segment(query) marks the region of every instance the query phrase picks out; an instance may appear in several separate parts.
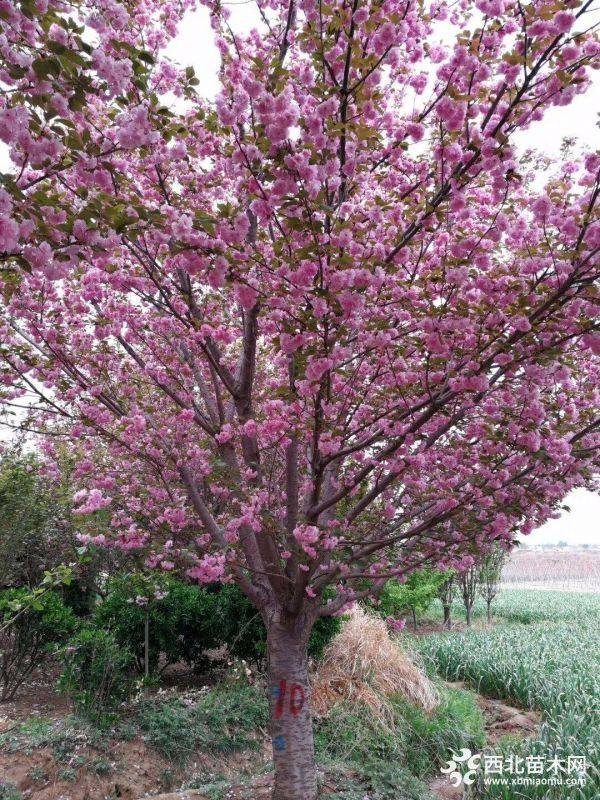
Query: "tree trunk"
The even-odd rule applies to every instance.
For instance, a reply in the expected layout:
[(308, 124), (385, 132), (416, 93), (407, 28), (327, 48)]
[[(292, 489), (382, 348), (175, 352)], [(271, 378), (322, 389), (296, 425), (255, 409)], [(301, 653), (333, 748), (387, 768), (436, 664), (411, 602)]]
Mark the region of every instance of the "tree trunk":
[(146, 610), (144, 629), (144, 672), (145, 678), (148, 678), (150, 673), (149, 633), (149, 614)]
[(414, 607), (412, 610), (413, 626), (415, 631), (417, 630), (418, 626), (417, 621), (416, 610)]
[(471, 626), (471, 606), (467, 605), (466, 608), (466, 623), (468, 627)]
[(492, 620), (491, 611), (491, 600), (487, 600), (487, 620), (488, 624), (491, 624)]
[(277, 800), (316, 800), (318, 794), (308, 674), (307, 642), (309, 630), (299, 630), (272, 622), (268, 628), (268, 656), (269, 698), (275, 779), (272, 799)]
[(443, 608), (444, 612), (444, 625), (447, 629), (451, 629), (451, 606), (445, 604)]

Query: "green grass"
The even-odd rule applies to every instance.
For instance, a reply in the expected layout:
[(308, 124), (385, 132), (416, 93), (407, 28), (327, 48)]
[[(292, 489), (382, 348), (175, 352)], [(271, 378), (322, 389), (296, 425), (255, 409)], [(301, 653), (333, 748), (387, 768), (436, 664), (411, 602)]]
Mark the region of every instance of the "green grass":
[(0, 777), (0, 800), (23, 800), (23, 796), (12, 783), (6, 783)]
[(169, 760), (182, 764), (186, 763), (197, 748), (209, 753), (223, 753), (260, 747), (260, 738), (268, 728), (268, 710), (264, 692), (253, 686), (231, 687), (226, 686), (213, 689), (189, 707), (178, 697), (166, 701), (159, 698), (150, 699), (140, 704), (138, 712), (138, 721), (147, 741)]
[[(520, 746), (520, 753), (526, 755), (556, 755), (562, 759), (570, 755), (585, 755), (589, 766), (587, 786), (582, 790), (569, 788), (570, 797), (591, 800), (600, 796), (600, 783), (595, 769), (600, 753), (598, 727), (600, 688), (600, 597), (558, 592), (511, 590), (497, 602), (497, 616), (510, 622), (490, 630), (470, 630), (463, 633), (443, 633), (414, 640), (415, 647), (432, 667), (447, 680), (464, 680), (478, 692), (542, 712), (543, 725), (538, 739), (524, 741)], [(519, 798), (564, 798), (565, 788), (519, 787)], [(495, 786), (486, 790), (482, 797), (513, 797)], [(519, 754), (512, 744), (511, 752)]]
[(426, 714), (399, 697), (393, 699), (394, 722), (384, 726), (375, 719), (368, 709), (344, 703), (336, 705), (327, 717), (316, 721), (315, 740), (318, 762), (331, 780), (346, 789), (330, 796), (342, 800), (363, 800), (365, 793), (372, 800), (425, 800), (430, 796), (424, 781), (429, 777), (438, 774), (439, 768), (447, 757), (448, 749), (466, 747), (480, 749), (484, 742), (483, 719), (472, 694), (466, 691), (440, 689), (442, 702), (433, 714)]

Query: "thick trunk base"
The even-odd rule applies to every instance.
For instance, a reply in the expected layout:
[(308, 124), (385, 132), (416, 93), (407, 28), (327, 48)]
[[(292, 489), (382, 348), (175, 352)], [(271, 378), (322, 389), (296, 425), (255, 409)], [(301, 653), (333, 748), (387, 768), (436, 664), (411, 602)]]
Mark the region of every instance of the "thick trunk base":
[(268, 633), (269, 679), (269, 695), (274, 768), (275, 774), (272, 800), (316, 800), (318, 794), (312, 723), (306, 642), (308, 635), (303, 631), (298, 635), (275, 624)]

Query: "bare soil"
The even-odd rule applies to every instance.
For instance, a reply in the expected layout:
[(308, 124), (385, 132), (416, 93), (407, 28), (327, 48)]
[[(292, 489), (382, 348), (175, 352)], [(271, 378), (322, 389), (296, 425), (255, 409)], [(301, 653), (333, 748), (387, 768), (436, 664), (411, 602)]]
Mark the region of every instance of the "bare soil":
[[(261, 750), (236, 754), (219, 761), (200, 753), (182, 770), (163, 758), (138, 735), (129, 741), (116, 741), (108, 737), (91, 740), (82, 733), (73, 731), (75, 736), (66, 758), (60, 758), (51, 746), (29, 747), (10, 752), (10, 736), (18, 734), (22, 723), (35, 726), (35, 718), (59, 729), (72, 710), (68, 698), (53, 691), (53, 686), (38, 679), (23, 688), (17, 700), (0, 705), (0, 733), (9, 739), (8, 747), (0, 748), (0, 782), (12, 783), (27, 800), (137, 800), (150, 797), (154, 800), (208, 800), (205, 795), (194, 789), (175, 791), (195, 774), (214, 775), (231, 783), (226, 795), (227, 800), (269, 800), (273, 775), (265, 770), (270, 758), (268, 741)], [(477, 701), (485, 716), (488, 741), (493, 745), (502, 735), (531, 736), (539, 727), (539, 715), (478, 695)], [(430, 783), (431, 792), (442, 800), (454, 800), (462, 797), (462, 790), (451, 786), (444, 775)], [(323, 795), (335, 793), (336, 787), (324, 783)], [(239, 774), (255, 775), (242, 785), (239, 781)], [(454, 687), (462, 688), (463, 684), (455, 682)]]
[[(3, 783), (15, 786), (27, 800), (133, 800), (149, 796), (153, 797), (181, 786), (192, 776), (200, 774), (208, 784), (211, 775), (235, 779), (241, 772), (258, 770), (268, 762), (270, 753), (266, 745), (260, 752), (238, 753), (228, 756), (227, 761), (211, 759), (199, 751), (183, 770), (161, 756), (138, 735), (127, 741), (114, 739), (109, 736), (87, 737), (85, 731), (75, 730), (66, 755), (57, 754), (51, 746), (31, 746), (15, 749), (23, 724), (34, 730), (37, 722), (46, 729), (60, 731), (73, 708), (67, 696), (56, 692), (54, 678), (44, 681), (37, 675), (31, 682), (23, 686), (15, 700), (0, 704), (0, 735), (5, 741), (4, 747), (0, 747), (0, 789)], [(167, 797), (176, 797), (180, 800), (206, 800), (197, 790), (186, 790)], [(231, 798), (242, 798), (237, 787), (232, 786)], [(259, 793), (248, 797), (263, 797)]]

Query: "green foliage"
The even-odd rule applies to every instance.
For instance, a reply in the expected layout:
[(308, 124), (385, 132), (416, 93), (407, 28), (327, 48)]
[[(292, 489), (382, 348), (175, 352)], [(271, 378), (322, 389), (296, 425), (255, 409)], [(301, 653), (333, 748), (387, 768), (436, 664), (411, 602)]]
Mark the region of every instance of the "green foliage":
[[(231, 783), (228, 779), (221, 775), (205, 775), (200, 773), (192, 776), (185, 784), (185, 789), (191, 789), (199, 791), (208, 800), (221, 800), (226, 797), (230, 791)], [(239, 784), (239, 779), (235, 781)]]
[(86, 625), (73, 637), (64, 651), (64, 668), (60, 681), (61, 687), (71, 693), (78, 708), (92, 718), (100, 720), (104, 714), (113, 710), (130, 696), (134, 684), (133, 677), (134, 658), (132, 652), (117, 641), (112, 632)]
[[(150, 669), (156, 671), (162, 653), (165, 665), (183, 661), (199, 672), (207, 671), (219, 662), (205, 654), (207, 650), (217, 651), (225, 646), (224, 655), (254, 662), (262, 661), (266, 653), (266, 631), (260, 615), (236, 585), (203, 587), (187, 584), (168, 576), (150, 577), (138, 574), (121, 574), (108, 582), (106, 600), (95, 609), (91, 622), (96, 627), (110, 630), (118, 642), (133, 651), (140, 673), (144, 662), (144, 629), (146, 613), (149, 617)], [(339, 629), (340, 621), (334, 617), (317, 620), (309, 644), (309, 653), (314, 657), (320, 656), (324, 647)], [(140, 598), (147, 598), (149, 603), (140, 605), (135, 601)]]
[(45, 570), (56, 566), (65, 547), (64, 528), (61, 524), (65, 510), (49, 490), (48, 486), (39, 478), (37, 462), (30, 456), (25, 457), (10, 454), (0, 459), (0, 587), (34, 586), (40, 581)]
[[(71, 488), (66, 478), (63, 483), (48, 480), (40, 472), (40, 464), (33, 455), (11, 452), (0, 458), (0, 589), (28, 587), (34, 597), (52, 587), (59, 589), (66, 604), (79, 616), (88, 615), (95, 598), (95, 578), (100, 571), (111, 570), (124, 557), (105, 548), (91, 548), (83, 555), (76, 536), (77, 530), (71, 508)], [(86, 533), (98, 533), (95, 521), (77, 522), (84, 527)], [(64, 474), (68, 474), (73, 465), (63, 462)], [(71, 455), (60, 460), (66, 462), (76, 459)]]
[(485, 742), (484, 720), (472, 694), (466, 691), (453, 690), (443, 692), (441, 704), (433, 715), (429, 715), (400, 699), (397, 700), (397, 708), (401, 713), (405, 735), (406, 764), (412, 773), (419, 776), (429, 775), (437, 772), (439, 766), (447, 757), (449, 749), (456, 748), (456, 743), (460, 741), (460, 747), (467, 747), (474, 752), (481, 750)]
[(62, 781), (73, 782), (77, 781), (77, 770), (72, 767), (65, 767), (58, 772), (58, 780)]
[(395, 619), (409, 612), (419, 615), (425, 613), (437, 595), (440, 587), (448, 578), (448, 573), (427, 569), (412, 572), (403, 584), (394, 579), (387, 582), (384, 587), (379, 599), (379, 603), (376, 607), (377, 612), (384, 617), (391, 617)]
[(13, 784), (9, 782), (5, 782), (0, 778), (0, 800), (22, 800), (23, 796)]
[(348, 785), (346, 791), (332, 796), (342, 798), (353, 798), (355, 790), (364, 792), (356, 796), (362, 799), (366, 791), (372, 800), (392, 800), (398, 797), (423, 798), (428, 796), (422, 780), (437, 773), (440, 765), (446, 759), (449, 748), (469, 747), (474, 750), (480, 748), (484, 741), (483, 720), (472, 695), (466, 691), (443, 690), (440, 705), (433, 714), (426, 714), (399, 696), (393, 699), (394, 720), (392, 724), (382, 725), (367, 709), (345, 703), (337, 704), (328, 716), (317, 721), (315, 739), (319, 760), (328, 772), (343, 769), (354, 776), (354, 785)]
[(31, 675), (32, 671), (41, 665), (46, 657), (68, 638), (77, 627), (77, 620), (71, 610), (65, 606), (59, 594), (53, 591), (38, 595), (32, 603), (30, 593), (26, 588), (0, 591), (0, 699), (5, 700), (12, 699), (23, 682)]
[(96, 757), (91, 760), (87, 767), (87, 771), (93, 774), (100, 776), (104, 776), (110, 774), (112, 768), (110, 762), (106, 758), (100, 757)]
[[(581, 595), (555, 597), (549, 592), (529, 593), (534, 596), (531, 607), (518, 609), (511, 605), (518, 599), (522, 604), (527, 593), (516, 592), (509, 600), (500, 599), (498, 613), (513, 614), (519, 618), (541, 619), (563, 600), (574, 612), (579, 602), (586, 615), (578, 614), (552, 622), (544, 621), (525, 626), (516, 624), (487, 631), (470, 631), (460, 635), (444, 634), (422, 638), (414, 643), (417, 648), (443, 676), (450, 680), (465, 680), (483, 694), (497, 697), (527, 708), (540, 709), (544, 722), (539, 737), (523, 741), (519, 749), (511, 744), (511, 753), (566, 758), (570, 755), (585, 756), (588, 764), (596, 765), (600, 754), (597, 733), (597, 699), (600, 695), (600, 598)], [(588, 772), (588, 782), (578, 795), (582, 800), (595, 799), (600, 793), (599, 775), (595, 772)], [(520, 787), (523, 798), (559, 798), (564, 787), (557, 787), (555, 795), (545, 787)], [(501, 787), (487, 788), (485, 797), (503, 797)]]
[(437, 800), (429, 791), (427, 785), (400, 765), (395, 763), (375, 762), (371, 766), (369, 774), (356, 768), (351, 764), (342, 763), (327, 765), (327, 784), (328, 790), (332, 783), (336, 785), (337, 790), (333, 792), (328, 791), (325, 796), (329, 800), (383, 800)]
[(139, 707), (139, 725), (145, 733), (147, 741), (167, 758), (176, 763), (183, 764), (187, 762), (196, 748), (209, 753), (223, 753), (259, 747), (260, 739), (268, 725), (268, 706), (263, 692), (255, 687), (246, 685), (220, 686), (205, 694), (195, 703), (187, 705), (179, 698), (164, 700), (159, 697), (144, 701)]
[[(210, 620), (214, 627), (214, 635), (219, 641), (219, 645), (226, 644), (231, 655), (252, 662), (261, 661), (266, 655), (266, 630), (259, 613), (235, 584), (220, 586), (216, 591), (215, 616)], [(325, 617), (317, 620), (311, 633), (308, 646), (309, 655), (314, 658), (320, 658), (325, 647), (340, 629), (341, 623), (339, 618)]]
[[(216, 595), (165, 576), (150, 577), (139, 574), (121, 574), (110, 580), (106, 588), (106, 598), (94, 611), (91, 622), (97, 628), (110, 630), (118, 643), (129, 648), (134, 655), (138, 671), (143, 671), (145, 618), (149, 614), (150, 672), (156, 671), (161, 652), (167, 665), (183, 661), (191, 665), (199, 666), (208, 663), (201, 656), (202, 650), (219, 646), (215, 635), (216, 625), (211, 632), (211, 622), (215, 616)], [(155, 592), (166, 595), (161, 599), (156, 599)], [(139, 605), (139, 598), (149, 601)]]

